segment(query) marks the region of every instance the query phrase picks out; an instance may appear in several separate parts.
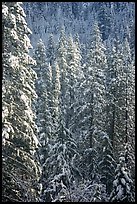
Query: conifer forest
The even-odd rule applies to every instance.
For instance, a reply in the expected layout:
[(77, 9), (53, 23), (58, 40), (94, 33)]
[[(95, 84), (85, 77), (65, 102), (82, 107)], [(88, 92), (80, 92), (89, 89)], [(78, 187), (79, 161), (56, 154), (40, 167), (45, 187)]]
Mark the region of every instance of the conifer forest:
[(135, 2), (33, 2), (2, 2), (2, 128), (2, 202), (102, 202), (135, 202)]

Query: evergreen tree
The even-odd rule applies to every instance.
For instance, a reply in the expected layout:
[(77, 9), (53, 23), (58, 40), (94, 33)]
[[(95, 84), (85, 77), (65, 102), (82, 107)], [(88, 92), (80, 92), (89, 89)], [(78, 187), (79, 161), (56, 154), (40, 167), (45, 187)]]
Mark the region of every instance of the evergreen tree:
[(55, 141), (51, 148), (49, 152), (49, 156), (45, 162), (43, 166), (43, 179), (44, 177), (43, 189), (42, 198), (41, 196), (42, 201), (53, 202), (58, 201), (62, 202), (63, 199), (68, 198), (71, 196), (69, 192), (71, 185), (72, 181), (76, 178), (74, 178), (79, 172), (75, 166), (75, 161), (77, 157), (77, 150), (76, 152), (77, 147), (75, 142), (72, 138), (71, 133), (66, 129), (65, 129), (64, 125), (60, 122), (57, 130), (55, 136)]
[(81, 125), (81, 121), (82, 117), (85, 117), (81, 114), (85, 114), (82, 111), (84, 105), (84, 101), (83, 97), (84, 97), (83, 93), (85, 84), (85, 79), (83, 71), (82, 62), (81, 64), (82, 59), (80, 47), (79, 36), (77, 35), (74, 43), (72, 36), (69, 38), (68, 47), (68, 55), (69, 69), (70, 75), (69, 79), (70, 83), (70, 91), (71, 95), (73, 95), (71, 102), (70, 100), (70, 105), (69, 109), (71, 108), (72, 113), (70, 114), (70, 111), (68, 111), (70, 115), (71, 116), (70, 120), (70, 124), (69, 127), (71, 130), (75, 135), (75, 136), (79, 135), (77, 138), (77, 142), (80, 138), (80, 133), (82, 129)]
[(108, 38), (111, 28), (111, 17), (110, 8), (107, 1), (107, 3), (106, 3), (102, 2), (99, 4), (100, 8), (98, 11), (98, 19), (100, 31), (101, 31), (103, 40), (106, 40)]
[(134, 22), (131, 28), (130, 35), (130, 44), (131, 50), (132, 54), (131, 52), (133, 58), (135, 51), (135, 24)]
[(113, 182), (113, 188), (114, 188), (111, 193), (109, 201), (112, 202), (134, 202), (133, 188), (133, 182), (131, 178), (130, 172), (127, 166), (126, 167), (125, 159), (125, 155), (121, 155), (119, 159), (119, 164), (117, 166), (115, 173), (115, 180)]
[[(129, 168), (132, 166), (132, 175), (134, 175), (134, 149), (133, 145), (134, 131), (134, 126), (133, 128), (134, 120), (134, 100), (135, 102), (134, 95), (134, 67), (132, 62), (130, 49), (128, 41), (127, 42), (127, 38), (124, 43), (121, 45), (114, 41), (115, 45), (112, 46), (112, 51), (110, 56), (110, 51), (109, 54), (108, 62), (107, 81), (107, 94), (108, 98), (107, 103), (107, 114), (108, 122), (107, 120), (108, 128), (108, 135), (110, 135), (111, 143), (112, 143), (116, 160), (118, 160), (118, 154), (123, 151), (124, 148), (127, 147), (126, 154), (125, 162), (128, 164)], [(132, 128), (132, 134), (129, 133)], [(130, 100), (132, 97), (132, 103)], [(132, 81), (131, 83), (131, 79), (132, 77)], [(129, 109), (131, 110), (133, 111), (129, 111)], [(133, 162), (131, 165), (131, 161)]]
[[(76, 112), (78, 100), (78, 87), (80, 79), (82, 73), (81, 66), (81, 57), (79, 48), (77, 43), (74, 42), (72, 36), (70, 36), (68, 40), (67, 55), (67, 78), (69, 86), (68, 87), (68, 94), (67, 98), (68, 102), (67, 111), (67, 127), (72, 129), (73, 130), (71, 127), (72, 125), (76, 124)], [(75, 120), (72, 119), (75, 118)]]
[(36, 99), (36, 93), (34, 89), (34, 82), (36, 78), (36, 73), (32, 70), (32, 66), (35, 62), (29, 55), (29, 49), (31, 46), (28, 36), (31, 32), (24, 18), (25, 14), (20, 2), (4, 2), (2, 5), (2, 9), (3, 39), (3, 69), (2, 92), (3, 90), (2, 99), (2, 124), (3, 122), (2, 131), (2, 145), (3, 149), (2, 153), (3, 163), (2, 175), (3, 179), (2, 184), (3, 185), (2, 200), (5, 202), (11, 201), (12, 202), (19, 202), (24, 201), (29, 202), (38, 201), (37, 194), (37, 182), (39, 178), (40, 171), (38, 163), (35, 157), (36, 152), (36, 148), (38, 148), (39, 144), (37, 137), (37, 127), (34, 122), (35, 114), (32, 110), (31, 104)]
[(52, 115), (55, 126), (58, 124), (59, 115), (60, 113), (59, 114), (60, 110), (59, 108), (60, 106), (60, 94), (61, 96), (60, 90), (61, 86), (60, 88), (60, 70), (58, 65), (56, 61), (52, 66), (52, 69), (54, 74), (52, 79), (52, 83), (53, 87), (52, 86), (53, 100), (53, 105), (52, 109), (53, 107), (52, 112), (53, 110)]
[(66, 39), (65, 32), (64, 28), (62, 28), (59, 40), (59, 42), (57, 50), (57, 62), (59, 67), (60, 73), (60, 93), (61, 91), (60, 100), (60, 107), (61, 113), (62, 113), (64, 117), (63, 118), (64, 122), (62, 123), (66, 123), (66, 110), (68, 101), (67, 100), (67, 95), (68, 91), (67, 93), (68, 88), (67, 73), (67, 43)]
[(86, 98), (87, 98), (85, 109), (88, 115), (86, 118), (86, 121), (88, 130), (86, 134), (85, 135), (85, 140), (87, 141), (88, 145), (85, 153), (89, 155), (88, 158), (89, 171), (88, 169), (90, 176), (94, 170), (95, 172), (96, 170), (95, 164), (92, 164), (96, 161), (97, 163), (97, 158), (95, 159), (100, 150), (100, 143), (102, 139), (103, 135), (105, 135), (106, 129), (106, 91), (105, 84), (106, 80), (105, 76), (107, 67), (107, 61), (105, 53), (105, 48), (102, 42), (101, 36), (97, 23), (95, 22), (92, 33), (92, 37), (91, 39), (90, 46), (87, 57), (86, 70), (85, 76), (87, 80), (86, 82), (85, 97)]
[(46, 53), (48, 63), (50, 63), (50, 65), (54, 65), (53, 64), (55, 61), (55, 55), (56, 57), (55, 53), (56, 55), (55, 44), (53, 34), (50, 34), (49, 38), (48, 39)]
[(42, 197), (43, 193), (44, 186), (45, 180), (43, 166), (44, 165), (46, 160), (49, 156), (50, 147), (53, 139), (53, 130), (52, 109), (53, 102), (52, 89), (52, 70), (51, 66), (47, 62), (46, 51), (45, 46), (42, 40), (40, 39), (35, 50), (34, 57), (37, 63), (34, 67), (34, 70), (36, 70), (38, 77), (37, 81), (36, 82), (36, 91), (38, 96), (37, 100), (35, 104), (35, 108), (37, 111), (37, 119), (36, 121), (38, 126), (39, 132), (39, 138), (41, 146), (38, 151), (39, 156), (42, 169), (42, 174), (40, 179), (39, 182), (41, 186), (40, 198)]
[[(116, 48), (114, 47), (112, 47), (112, 50), (108, 49), (108, 63), (107, 78), (106, 82), (107, 98), (107, 125), (107, 133), (109, 136), (112, 146), (114, 147), (115, 136), (115, 132), (116, 114), (116, 107), (115, 103), (116, 99), (116, 76), (117, 70), (116, 72), (117, 61)], [(109, 54), (110, 53), (112, 54)]]
[[(131, 74), (134, 79), (132, 73), (133, 69), (133, 65), (131, 62), (131, 55), (128, 43), (126, 40), (125, 43), (121, 45), (115, 40), (115, 44), (113, 44), (112, 49), (113, 50), (109, 52), (108, 62), (107, 79), (106, 83), (107, 91), (107, 118), (108, 118), (107, 122), (108, 126), (107, 128), (107, 132), (110, 137), (112, 145), (116, 152), (121, 150), (124, 146), (123, 145), (128, 142), (128, 137), (129, 139), (128, 133), (129, 129), (129, 116), (130, 114), (128, 110), (129, 109), (130, 91), (128, 91), (131, 86), (134, 90), (134, 86), (130, 79), (131, 79)], [(133, 97), (133, 103), (134, 103), (134, 95)], [(134, 105), (131, 107), (133, 108), (134, 109)], [(133, 114), (134, 111), (131, 113)]]
[[(36, 91), (38, 96), (37, 101), (35, 104), (35, 107), (37, 111), (37, 124), (39, 128), (39, 134), (40, 140), (43, 144), (42, 139), (43, 138), (45, 141), (47, 137), (50, 138), (51, 138), (51, 134), (52, 120), (51, 115), (52, 97), (52, 73), (51, 66), (47, 63), (46, 58), (45, 50), (45, 46), (42, 40), (39, 40), (37, 47), (35, 50), (34, 59), (35, 59), (37, 63), (34, 67), (34, 70), (37, 72), (38, 78), (36, 82)], [(42, 135), (44, 134), (44, 139)], [(46, 133), (46, 137), (45, 135)]]
[(115, 169), (116, 165), (116, 161), (114, 159), (114, 154), (112, 145), (110, 140), (108, 136), (106, 135), (105, 134), (102, 140), (102, 145), (101, 143), (102, 151), (100, 155), (99, 154), (100, 160), (99, 164), (98, 162), (98, 167), (100, 175), (100, 179), (103, 184), (106, 185), (106, 191), (108, 194), (112, 191), (113, 185), (111, 184), (113, 184)]
[(76, 150), (77, 146), (75, 141), (73, 137), (73, 133), (68, 129), (67, 122), (67, 108), (69, 89), (68, 90), (69, 84), (69, 77), (67, 61), (67, 56), (65, 50), (66, 50), (65, 39), (65, 34), (62, 33), (60, 38), (58, 50), (57, 61), (54, 65), (55, 78), (53, 81), (53, 85), (54, 107), (53, 105), (54, 111), (54, 123), (56, 127), (54, 133), (54, 141), (49, 152), (49, 156), (43, 165), (43, 173), (45, 180), (43, 183), (43, 191), (41, 199), (48, 202), (55, 202), (59, 201), (61, 202), (65, 199), (70, 197), (69, 191), (72, 182), (75, 178), (77, 174), (81, 178), (79, 171), (75, 165), (76, 158), (79, 156)]
[(134, 180), (135, 170), (135, 75), (134, 58), (132, 61), (132, 55), (131, 50), (129, 44), (129, 43), (126, 38), (123, 44), (123, 54), (124, 68), (126, 84), (125, 89), (125, 99), (126, 97), (125, 106), (125, 138), (126, 136), (125, 141), (127, 148), (127, 152), (126, 159), (127, 165), (130, 169), (132, 177)]

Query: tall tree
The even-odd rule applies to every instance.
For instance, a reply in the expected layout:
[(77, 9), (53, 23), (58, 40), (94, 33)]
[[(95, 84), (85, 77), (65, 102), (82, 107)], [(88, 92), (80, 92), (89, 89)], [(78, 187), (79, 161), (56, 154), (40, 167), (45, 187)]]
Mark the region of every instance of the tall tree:
[(44, 185), (45, 181), (44, 172), (43, 166), (45, 162), (49, 155), (50, 148), (50, 144), (53, 139), (53, 130), (52, 109), (53, 102), (52, 91), (52, 67), (48, 64), (46, 55), (46, 51), (45, 46), (42, 40), (40, 39), (34, 52), (34, 59), (36, 60), (37, 64), (33, 67), (34, 69), (37, 73), (38, 77), (36, 83), (36, 91), (38, 96), (37, 100), (35, 104), (35, 108), (37, 111), (37, 119), (36, 121), (38, 126), (39, 132), (38, 134), (41, 146), (38, 151), (39, 156), (42, 169), (42, 174), (39, 182), (42, 187), (40, 195), (41, 198), (43, 194)]
[[(108, 53), (107, 57), (108, 61), (107, 80), (106, 79), (107, 101), (107, 134), (108, 134), (111, 141), (113, 147), (116, 145), (114, 144), (116, 140), (115, 129), (117, 119), (116, 116), (116, 103), (115, 103), (117, 99), (116, 100), (117, 88), (117, 70), (118, 68), (116, 67), (120, 66), (121, 61), (119, 61), (118, 60), (118, 55), (116, 50), (116, 46), (113, 44), (111, 49), (108, 49)], [(117, 61), (119, 62), (118, 64)]]
[(57, 50), (57, 62), (59, 67), (60, 73), (60, 87), (61, 85), (60, 90), (61, 93), (60, 98), (60, 104), (61, 112), (62, 112), (64, 116), (63, 121), (64, 119), (64, 123), (66, 123), (66, 116), (67, 100), (67, 88), (68, 84), (67, 77), (67, 41), (66, 39), (64, 27), (63, 27), (60, 34), (59, 42)]
[(60, 90), (61, 86), (60, 85), (60, 70), (57, 62), (56, 62), (52, 65), (52, 69), (54, 74), (52, 78), (52, 89), (53, 97), (52, 95), (53, 100), (52, 115), (54, 123), (55, 126), (59, 124), (58, 123), (60, 112), (60, 94), (61, 96)]
[(111, 17), (112, 19), (111, 15), (110, 8), (108, 1), (107, 3), (102, 2), (97, 6), (101, 6), (100, 7), (98, 11), (98, 19), (100, 31), (101, 31), (103, 40), (106, 40), (108, 37), (110, 33), (111, 27)]
[(54, 110), (54, 123), (56, 127), (54, 133), (54, 141), (49, 152), (49, 156), (45, 162), (43, 166), (43, 173), (46, 180), (43, 184), (43, 189), (42, 200), (49, 202), (53, 202), (58, 201), (62, 202), (64, 198), (65, 199), (70, 199), (70, 193), (69, 193), (72, 181), (75, 179), (76, 175), (80, 177), (81, 176), (75, 164), (76, 159), (78, 158), (77, 147), (76, 143), (73, 137), (73, 133), (68, 129), (67, 122), (67, 109), (68, 101), (67, 101), (69, 94), (69, 82), (70, 84), (69, 78), (67, 58), (67, 53), (65, 41), (66, 41), (65, 37), (65, 33), (62, 31), (59, 42), (58, 50), (57, 61), (54, 65), (55, 78), (54, 78), (53, 82)]
[(122, 47), (123, 49), (123, 67), (125, 74), (125, 79), (126, 83), (125, 90), (125, 99), (126, 97), (125, 104), (125, 124), (124, 122), (125, 128), (125, 141), (127, 148), (126, 162), (129, 167), (132, 174), (132, 178), (134, 178), (135, 173), (135, 74), (134, 59), (132, 59), (132, 53), (130, 48), (129, 43), (127, 39), (125, 39), (125, 40)]
[(33, 67), (34, 69), (37, 73), (38, 77), (36, 83), (36, 91), (38, 96), (37, 101), (35, 104), (35, 107), (37, 111), (37, 122), (39, 129), (40, 132), (38, 133), (45, 133), (49, 136), (47, 137), (51, 137), (51, 130), (52, 122), (51, 115), (52, 97), (52, 69), (50, 65), (50, 64), (47, 63), (46, 52), (45, 46), (42, 40), (40, 39), (37, 45), (37, 48), (35, 49), (34, 58), (36, 60), (37, 64)]
[[(69, 39), (68, 40), (68, 51), (67, 58), (68, 64), (69, 80), (70, 84), (69, 91), (71, 97), (70, 104), (68, 108), (68, 113), (70, 117), (69, 127), (74, 134), (77, 135), (80, 135), (81, 127), (80, 122), (81, 124), (82, 114), (82, 108), (84, 104), (83, 95), (84, 87), (85, 83), (83, 82), (85, 81), (82, 64), (81, 62), (82, 60), (82, 56), (80, 48), (79, 36), (77, 34), (76, 37), (75, 42), (72, 37), (71, 35)], [(77, 141), (81, 138), (78, 136), (77, 139)]]
[(55, 63), (56, 49), (54, 39), (53, 34), (50, 34), (48, 39), (46, 53), (48, 63), (50, 63), (50, 65), (53, 65), (54, 61)]
[[(76, 118), (75, 116), (78, 103), (78, 83), (79, 83), (82, 72), (81, 67), (81, 56), (79, 48), (78, 41), (76, 44), (73, 40), (72, 36), (70, 36), (68, 40), (67, 55), (67, 78), (69, 86), (68, 87), (68, 94), (67, 98), (68, 102), (67, 113), (67, 127), (70, 128), (71, 128), (71, 125), (74, 125), (76, 121)], [(75, 120), (72, 119), (74, 119), (75, 117)]]
[(38, 148), (39, 143), (37, 137), (37, 127), (34, 121), (35, 117), (31, 104), (35, 100), (37, 96), (34, 87), (34, 82), (36, 78), (36, 74), (33, 70), (32, 67), (35, 62), (29, 55), (29, 49), (31, 46), (28, 36), (31, 32), (26, 23), (25, 18), (25, 14), (20, 2), (3, 2), (2, 7), (3, 41), (3, 75), (2, 86), (3, 90), (2, 99), (2, 109), (3, 107), (2, 118), (3, 125), (2, 130), (2, 143), (3, 149), (2, 153), (3, 161), (3, 167), (2, 172), (3, 181), (2, 186), (3, 184), (2, 200), (5, 202), (11, 201), (12, 202), (19, 202), (24, 201), (29, 202), (38, 201), (36, 188), (39, 177), (40, 171), (38, 163), (35, 158), (36, 148)]
[[(108, 60), (107, 83), (106, 81), (107, 91), (107, 116), (108, 120), (107, 122), (108, 126), (108, 130), (107, 131), (110, 136), (112, 144), (115, 150), (117, 156), (117, 151), (121, 151), (124, 147), (125, 143), (129, 142), (130, 135), (129, 137), (128, 131), (130, 130), (129, 123), (129, 117), (130, 113), (133, 115), (134, 109), (134, 105), (132, 107), (133, 112), (128, 112), (129, 106), (130, 96), (131, 94), (129, 90), (133, 89), (134, 91), (134, 83), (131, 83), (131, 74), (133, 79), (134, 79), (133, 72), (133, 65), (131, 57), (131, 53), (127, 39), (123, 44), (118, 43), (115, 39), (113, 46), (112, 47), (111, 55), (109, 55)], [(134, 104), (134, 94), (133, 95), (133, 103), (130, 104)]]
[(107, 61), (105, 53), (105, 48), (103, 44), (101, 36), (97, 22), (96, 21), (93, 27), (89, 50), (88, 53), (87, 57), (86, 70), (85, 76), (87, 80), (86, 83), (85, 95), (87, 98), (85, 109), (88, 115), (86, 118), (88, 131), (86, 135), (85, 139), (88, 140), (88, 144), (87, 148), (90, 151), (86, 151), (86, 155), (87, 153), (89, 154), (88, 159), (89, 170), (88, 171), (90, 175), (94, 170), (96, 173), (96, 168), (94, 162), (98, 160), (92, 155), (95, 150), (98, 150), (93, 154), (97, 156), (97, 152), (98, 152), (99, 155), (99, 151), (101, 139), (105, 134), (106, 128), (106, 99), (105, 78), (105, 74), (107, 66)]

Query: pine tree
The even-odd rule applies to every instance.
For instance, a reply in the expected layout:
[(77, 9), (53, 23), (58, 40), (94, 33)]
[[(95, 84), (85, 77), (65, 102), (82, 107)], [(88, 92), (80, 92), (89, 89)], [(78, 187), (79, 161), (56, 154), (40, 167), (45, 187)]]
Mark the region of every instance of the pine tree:
[(131, 63), (129, 76), (128, 81), (127, 89), (128, 95), (127, 108), (128, 106), (128, 120), (127, 118), (128, 130), (127, 134), (128, 136), (128, 140), (127, 142), (129, 147), (128, 148), (128, 159), (127, 163), (130, 168), (131, 174), (134, 182), (135, 180), (135, 64), (134, 59)]
[[(35, 71), (37, 72), (38, 78), (36, 82), (36, 90), (38, 97), (35, 107), (37, 111), (37, 124), (39, 128), (39, 133), (39, 137), (41, 137), (40, 135), (47, 134), (47, 137), (50, 138), (51, 136), (51, 129), (52, 123), (51, 112), (50, 108), (52, 105), (52, 73), (51, 66), (47, 63), (46, 58), (45, 50), (45, 46), (42, 40), (40, 40), (35, 51), (34, 58), (36, 60), (37, 64), (34, 68)], [(46, 139), (45, 137), (44, 140)]]
[(80, 138), (80, 132), (82, 131), (81, 120), (83, 116), (84, 118), (84, 114), (82, 110), (85, 103), (84, 98), (83, 100), (84, 95), (83, 95), (85, 83), (85, 79), (83, 71), (82, 62), (81, 64), (82, 58), (80, 47), (79, 37), (77, 34), (75, 41), (72, 39), (72, 35), (69, 39), (68, 46), (68, 55), (69, 69), (70, 75), (69, 79), (71, 84), (70, 85), (70, 90), (71, 96), (73, 93), (73, 97), (71, 101), (70, 102), (70, 107), (72, 111), (71, 115), (70, 112), (71, 111), (68, 111), (71, 117), (69, 127), (71, 130), (76, 136), (79, 135), (77, 138), (77, 142)]
[[(116, 160), (118, 160), (118, 154), (123, 151), (124, 148), (127, 147), (125, 161), (129, 167), (132, 166), (132, 174), (134, 171), (134, 149), (133, 145), (134, 131), (134, 119), (130, 121), (130, 118), (134, 118), (133, 114), (134, 110), (134, 105), (133, 105), (135, 101), (134, 96), (134, 67), (132, 62), (130, 49), (128, 41), (127, 42), (127, 38), (124, 43), (121, 45), (117, 43), (119, 42), (113, 41), (116, 43), (112, 45), (112, 51), (110, 56), (110, 51), (109, 54), (108, 62), (107, 81), (107, 113), (108, 123), (107, 121), (108, 127), (108, 135), (110, 135), (111, 142), (114, 150)], [(132, 128), (132, 134), (129, 133)], [(131, 83), (131, 77), (133, 81)], [(132, 97), (132, 102), (130, 101), (131, 99)], [(131, 110), (133, 111), (129, 111), (129, 109)], [(131, 161), (133, 162), (131, 165)]]
[(109, 201), (112, 202), (134, 202), (133, 182), (131, 178), (130, 172), (127, 166), (126, 165), (125, 159), (125, 155), (121, 155), (119, 159), (119, 164), (117, 166), (115, 173), (115, 180), (113, 182), (113, 189), (110, 195)]
[[(130, 93), (131, 86), (134, 90), (134, 86), (130, 79), (131, 79), (131, 74), (134, 79), (134, 76), (130, 73), (133, 73), (133, 65), (131, 62), (131, 55), (129, 46), (127, 41), (123, 44), (122, 45), (118, 44), (115, 39), (115, 44), (112, 45), (112, 51), (109, 51), (108, 64), (107, 79), (106, 83), (107, 91), (107, 119), (108, 117), (107, 123), (108, 125), (107, 132), (110, 137), (112, 145), (115, 150), (115, 152), (120, 151), (128, 141), (130, 137), (128, 132), (130, 128), (128, 124), (129, 124), (129, 116), (131, 112), (128, 111), (129, 107), (129, 100), (131, 92)], [(132, 95), (133, 102), (132, 104), (134, 104), (134, 94)], [(133, 105), (132, 110), (134, 109), (134, 105)], [(132, 113), (133, 114), (134, 110)]]
[(116, 162), (114, 158), (114, 153), (113, 148), (111, 142), (111, 141), (107, 135), (106, 135), (102, 138), (102, 142), (101, 144), (102, 150), (100, 156), (99, 154), (100, 160), (98, 164), (98, 166), (100, 177), (101, 182), (106, 186), (106, 191), (108, 194), (112, 191), (113, 185), (112, 185), (113, 183), (115, 170), (116, 164)]
[(99, 155), (100, 143), (102, 138), (105, 134), (106, 130), (106, 98), (105, 77), (107, 66), (107, 62), (105, 52), (105, 48), (102, 41), (100, 32), (97, 23), (95, 22), (92, 33), (91, 39), (90, 46), (87, 57), (87, 62), (85, 68), (86, 74), (85, 72), (86, 81), (85, 98), (87, 98), (85, 109), (85, 112), (89, 115), (87, 116), (86, 117), (86, 121), (88, 131), (85, 134), (85, 141), (88, 145), (86, 148), (85, 153), (85, 157), (88, 153), (88, 159), (87, 164), (89, 169), (88, 171), (91, 176), (92, 173), (96, 168), (94, 163), (97, 162), (97, 157), (95, 160), (95, 156), (97, 156), (97, 151)]
[(76, 158), (79, 156), (76, 150), (77, 146), (75, 141), (73, 137), (73, 133), (68, 129), (67, 124), (67, 113), (66, 115), (67, 107), (67, 97), (69, 93), (69, 77), (67, 59), (65, 43), (65, 34), (62, 33), (60, 38), (58, 50), (57, 61), (54, 65), (53, 69), (56, 76), (53, 81), (53, 85), (54, 107), (53, 105), (54, 111), (54, 123), (56, 127), (54, 133), (54, 141), (51, 147), (49, 152), (49, 156), (43, 165), (43, 177), (45, 178), (45, 182), (43, 182), (43, 188), (41, 200), (45, 201), (50, 202), (60, 201), (61, 202), (65, 199), (70, 199), (70, 194), (69, 192), (72, 181), (75, 179), (76, 175), (81, 177), (79, 171), (75, 165)]
[(114, 46), (113, 45), (112, 50), (108, 49), (108, 62), (107, 79), (106, 81), (107, 99), (107, 133), (108, 134), (111, 141), (112, 146), (114, 147), (115, 138), (115, 134), (116, 116), (116, 103), (115, 105), (116, 97), (116, 90), (117, 86), (116, 84), (117, 68), (117, 63), (118, 57), (116, 53), (116, 47)]
[[(42, 158), (42, 174), (41, 181), (42, 185), (41, 200), (44, 201), (51, 201), (52, 199), (50, 196), (50, 194), (46, 193), (48, 187), (49, 190), (51, 184), (47, 181), (51, 179), (52, 172), (50, 170), (49, 164), (46, 164), (46, 161), (51, 158), (52, 158), (53, 154), (52, 150), (54, 146), (55, 143), (56, 145), (56, 142), (58, 123), (60, 113), (59, 108), (59, 102), (60, 90), (60, 86), (59, 75), (60, 77), (59, 68), (56, 62), (52, 66), (52, 70), (54, 70), (54, 76), (52, 79), (52, 91), (51, 89), (52, 95), (52, 105), (51, 110), (52, 128), (51, 137), (46, 136), (47, 131), (43, 132), (41, 135), (41, 140), (43, 144), (41, 149), (40, 152), (40, 158)], [(47, 124), (47, 129), (48, 128), (50, 127), (48, 123), (48, 117), (46, 122), (45, 120), (45, 124)], [(45, 114), (47, 112), (49, 107), (47, 107), (49, 106), (45, 107)], [(42, 82), (45, 84), (48, 82), (46, 80)], [(43, 101), (43, 106), (46, 102), (47, 101)], [(52, 160), (53, 163), (57, 161)], [(47, 168), (49, 168), (49, 172), (48, 173)], [(45, 166), (45, 165), (47, 165), (46, 169)], [(51, 153), (52, 152), (52, 155)]]
[[(68, 40), (67, 55), (67, 66), (68, 64), (67, 71), (67, 78), (69, 86), (68, 89), (68, 94), (67, 98), (68, 102), (67, 113), (67, 127), (72, 129), (71, 130), (73, 131), (74, 130), (70, 127), (75, 124), (76, 124), (76, 112), (78, 100), (78, 87), (80, 80), (81, 74), (82, 76), (81, 63), (81, 57), (79, 48), (77, 43), (74, 42), (72, 36), (70, 36)], [(75, 118), (75, 120), (72, 119)]]
[(135, 51), (135, 23), (133, 23), (130, 33), (130, 40), (131, 54), (133, 58)]
[(11, 201), (12, 202), (19, 202), (24, 201), (29, 202), (38, 201), (36, 187), (37, 189), (37, 182), (39, 178), (40, 170), (38, 164), (35, 157), (36, 152), (36, 148), (38, 148), (39, 144), (37, 137), (37, 127), (34, 122), (35, 114), (32, 110), (31, 104), (35, 99), (37, 95), (34, 89), (34, 82), (36, 78), (36, 73), (32, 70), (32, 66), (35, 62), (29, 55), (29, 49), (31, 46), (28, 36), (31, 32), (24, 18), (25, 14), (20, 2), (4, 2), (2, 5), (2, 9), (3, 39), (3, 69), (2, 92), (2, 124), (3, 122), (2, 131), (2, 145), (3, 149), (2, 153), (3, 163), (2, 175), (3, 179), (2, 186), (3, 184), (2, 200), (5, 202)]
[(71, 196), (69, 192), (70, 187), (72, 182), (74, 179), (75, 174), (79, 173), (77, 169), (75, 167), (75, 161), (77, 156), (76, 145), (75, 141), (72, 138), (71, 133), (69, 133), (67, 129), (66, 130), (64, 126), (60, 121), (59, 126), (57, 132), (56, 132), (54, 145), (52, 145), (50, 150), (49, 152), (49, 156), (45, 162), (43, 166), (43, 177), (45, 178), (45, 182), (43, 184), (43, 189), (42, 198), (41, 196), (42, 201), (53, 202), (58, 201), (62, 202), (62, 200)]
[(60, 104), (60, 94), (61, 96), (60, 90), (61, 86), (60, 88), (60, 70), (58, 65), (56, 61), (52, 66), (52, 69), (54, 74), (52, 78), (52, 82), (53, 88), (52, 86), (53, 100), (52, 115), (53, 119), (55, 125), (55, 126), (58, 124), (55, 124), (56, 123), (58, 123), (60, 108), (59, 110)]
[(66, 116), (67, 118), (66, 114), (67, 102), (68, 104), (67, 99), (67, 95), (68, 91), (67, 93), (68, 88), (67, 73), (67, 65), (68, 67), (67, 62), (67, 42), (65, 34), (65, 32), (64, 28), (62, 28), (59, 40), (59, 42), (57, 50), (57, 62), (59, 67), (60, 73), (60, 93), (61, 91), (60, 100), (60, 108), (61, 112), (64, 116), (63, 118), (64, 122), (62, 123), (66, 123)]
[(129, 44), (129, 43), (126, 38), (123, 44), (123, 53), (124, 69), (126, 82), (125, 91), (125, 99), (126, 97), (125, 106), (125, 138), (125, 145), (127, 148), (126, 162), (130, 169), (131, 173), (132, 179), (134, 179), (135, 171), (135, 73), (134, 60), (132, 60), (132, 55), (131, 50)]
[(54, 40), (53, 35), (54, 34), (50, 34), (50, 35), (48, 39), (46, 53), (47, 58), (47, 62), (51, 64), (49, 65), (53, 65), (54, 61), (55, 63), (56, 50), (54, 49), (56, 49)]
[(53, 139), (53, 132), (52, 107), (53, 103), (52, 90), (52, 69), (50, 65), (47, 61), (46, 52), (45, 46), (42, 40), (40, 39), (35, 50), (34, 55), (34, 59), (35, 59), (37, 63), (34, 67), (34, 70), (36, 70), (38, 77), (37, 81), (36, 82), (36, 91), (38, 96), (37, 100), (35, 104), (35, 108), (37, 111), (37, 119), (36, 121), (38, 126), (39, 132), (39, 134), (38, 134), (41, 146), (38, 151), (39, 156), (42, 169), (42, 174), (40, 179), (39, 182), (42, 188), (40, 193), (40, 197), (42, 196), (43, 186), (43, 185), (45, 178), (44, 179), (43, 165), (48, 157), (49, 155), (50, 147), (50, 143)]
[(111, 27), (111, 16), (110, 9), (107, 1), (107, 3), (101, 2), (103, 3), (100, 3), (99, 7), (100, 5), (100, 7), (98, 11), (98, 19), (100, 31), (101, 31), (103, 40), (106, 40), (108, 37), (110, 33)]

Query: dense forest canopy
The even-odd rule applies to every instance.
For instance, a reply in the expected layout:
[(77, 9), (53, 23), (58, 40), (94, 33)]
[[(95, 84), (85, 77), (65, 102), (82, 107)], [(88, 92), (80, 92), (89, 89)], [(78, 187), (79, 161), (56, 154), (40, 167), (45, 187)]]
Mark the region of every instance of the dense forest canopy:
[(105, 202), (135, 202), (135, 2), (14, 2), (2, 2), (2, 34), (3, 40), (2, 61), (3, 67), (2, 90), (2, 202)]
[(33, 46), (36, 46), (36, 44), (40, 38), (47, 44), (48, 36), (53, 32), (55, 40), (58, 40), (62, 26), (64, 26), (67, 37), (70, 34), (75, 35), (78, 33), (80, 40), (81, 44), (88, 44), (90, 38), (90, 34), (92, 30), (93, 23), (95, 19), (98, 21), (100, 32), (101, 32), (103, 41), (107, 42), (111, 41), (117, 36), (121, 43), (126, 36), (134, 47), (134, 40), (135, 16), (135, 2), (24, 2), (23, 6), (27, 17), (27, 22), (33, 33), (34, 34), (30, 36)]

